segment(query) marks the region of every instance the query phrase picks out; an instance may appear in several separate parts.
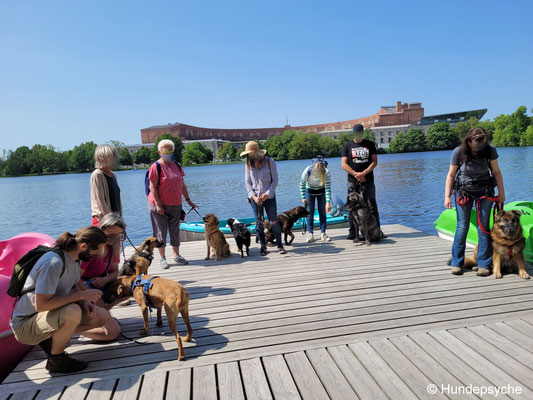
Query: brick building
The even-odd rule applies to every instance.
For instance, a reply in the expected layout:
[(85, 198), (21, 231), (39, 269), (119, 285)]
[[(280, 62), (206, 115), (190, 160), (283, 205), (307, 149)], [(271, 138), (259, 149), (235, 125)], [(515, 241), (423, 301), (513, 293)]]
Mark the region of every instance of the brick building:
[(298, 126), (287, 125), (282, 127), (251, 129), (222, 129), (198, 127), (180, 123), (152, 126), (141, 130), (142, 143), (153, 143), (165, 132), (185, 140), (220, 139), (235, 142), (239, 142), (251, 140), (265, 140), (272, 135), (281, 135), (286, 129), (299, 130), (309, 133), (321, 133), (350, 130), (354, 124), (360, 123), (367, 128), (415, 124), (425, 115), (421, 103), (402, 103), (398, 101), (395, 106), (384, 106), (376, 113), (371, 116), (343, 121), (312, 125)]

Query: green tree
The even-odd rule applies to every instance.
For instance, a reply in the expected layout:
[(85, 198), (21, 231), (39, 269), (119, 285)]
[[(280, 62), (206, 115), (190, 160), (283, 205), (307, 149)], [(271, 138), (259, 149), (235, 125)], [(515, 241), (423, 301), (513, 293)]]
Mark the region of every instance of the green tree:
[(533, 124), (531, 125), (529, 125), (524, 136), (524, 142), (523, 146), (533, 146)]
[(219, 148), (217, 153), (218, 159), (223, 160), (232, 161), (237, 159), (238, 157), (237, 150), (233, 144), (231, 143), (226, 142)]
[(126, 166), (132, 166), (133, 164), (133, 159), (132, 155), (125, 147), (121, 147), (118, 151), (119, 155), (119, 161), (121, 165)]
[(479, 121), (476, 117), (472, 117), (466, 121), (463, 121), (458, 123), (454, 126), (452, 130), (459, 138), (462, 138), (472, 129), (479, 126)]
[(304, 159), (313, 158), (315, 155), (320, 154), (320, 136), (317, 134), (306, 133), (299, 131), (294, 136), (288, 147), (289, 159)]
[(388, 149), (389, 153), (397, 153), (406, 152), (406, 133), (400, 131), (390, 143)]
[(367, 129), (365, 129), (364, 132), (363, 139), (369, 140), (373, 142), (375, 142), (375, 133), (369, 128)]
[(160, 157), (158, 153), (158, 145), (160, 141), (164, 139), (168, 139), (173, 142), (175, 147), (173, 155), (175, 160), (181, 163), (182, 161), (182, 156), (184, 148), (183, 143), (181, 139), (166, 132), (157, 139), (151, 152), (151, 161), (157, 161)]
[(133, 153), (132, 157), (135, 164), (150, 164), (151, 160), (151, 155), (152, 151), (148, 148), (143, 146)]
[(460, 142), (459, 138), (450, 128), (448, 123), (443, 122), (433, 124), (428, 130), (426, 136), (426, 140), (427, 146), (429, 150), (443, 150), (452, 149), (458, 146)]
[(203, 164), (207, 163), (213, 160), (213, 155), (212, 151), (208, 149), (203, 145), (199, 142), (196, 142), (186, 145), (183, 154), (183, 165)]
[(341, 153), (338, 145), (337, 141), (330, 137), (320, 137), (318, 146), (320, 150), (319, 149), (319, 153), (325, 157), (339, 157)]
[(26, 146), (22, 146), (13, 151), (9, 152), (6, 159), (3, 164), (4, 174), (8, 176), (14, 176), (26, 174), (30, 173), (30, 169), (26, 162), (26, 157), (30, 154), (31, 150)]
[(91, 142), (86, 142), (74, 147), (70, 156), (69, 165), (70, 170), (75, 171), (89, 171), (94, 169), (95, 162), (94, 159), (94, 153), (97, 146), (94, 142), (90, 141)]

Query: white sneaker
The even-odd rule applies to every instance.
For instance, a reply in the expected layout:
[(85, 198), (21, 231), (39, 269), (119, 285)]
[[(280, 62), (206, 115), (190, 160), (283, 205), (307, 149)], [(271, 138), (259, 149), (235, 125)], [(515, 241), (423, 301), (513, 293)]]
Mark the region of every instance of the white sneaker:
[(180, 255), (179, 255), (174, 258), (174, 261), (179, 264), (186, 265), (188, 264), (188, 262), (185, 258)]
[(327, 242), (331, 241), (331, 240), (327, 234), (326, 233), (322, 233), (321, 235), (321, 239), (323, 242)]
[(168, 263), (167, 263), (166, 259), (162, 258), (161, 257), (159, 264), (162, 269), (168, 269), (169, 267)]
[(315, 238), (314, 240), (314, 237), (312, 233), (309, 233), (306, 239), (307, 244), (308, 243), (310, 243), (314, 242)]

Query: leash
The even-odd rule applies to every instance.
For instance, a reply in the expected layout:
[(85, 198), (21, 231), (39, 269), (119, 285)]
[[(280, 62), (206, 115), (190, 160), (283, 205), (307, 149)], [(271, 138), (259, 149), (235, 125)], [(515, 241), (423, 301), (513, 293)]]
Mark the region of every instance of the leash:
[[(305, 235), (307, 230), (306, 227), (306, 223), (307, 219), (308, 218), (304, 217), (301, 219), (303, 220), (302, 227), (302, 235)], [(306, 200), (305, 205), (305, 209), (308, 210), (309, 205)]]
[(204, 217), (198, 212), (196, 208), (198, 207), (192, 207), (185, 215), (185, 217), (192, 211), (194, 210), (199, 216), (203, 220)]
[(493, 214), (493, 221), (497, 212), (503, 210), (503, 205), (498, 202), (499, 198), (499, 194), (497, 197), (493, 197), (483, 196), (479, 199), (476, 199), (476, 211), (477, 221), (478, 225), (484, 234), (490, 234), (490, 225), (489, 227), (489, 231), (486, 230), (483, 226), (480, 220), (479, 213), (479, 208), (480, 200), (485, 199), (486, 199), (494, 203), (495, 203), (492, 208)]

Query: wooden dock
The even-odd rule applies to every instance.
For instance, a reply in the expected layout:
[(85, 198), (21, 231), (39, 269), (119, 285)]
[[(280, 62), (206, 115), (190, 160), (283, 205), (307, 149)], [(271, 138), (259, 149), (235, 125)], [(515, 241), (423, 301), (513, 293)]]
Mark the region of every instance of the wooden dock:
[[(250, 257), (242, 259), (236, 254), (221, 261), (205, 261), (205, 242), (182, 243), (181, 254), (191, 262), (186, 266), (171, 265), (170, 269), (161, 271), (156, 258), (150, 270), (151, 274), (179, 280), (191, 295), (190, 311), (194, 332), (192, 343), (184, 343), (187, 361), (177, 361), (177, 345), (167, 325), (157, 329), (154, 314), (149, 337), (137, 336), (143, 324), (137, 304), (113, 308), (112, 313), (119, 321), (125, 335), (146, 343), (140, 344), (124, 339), (108, 344), (97, 344), (83, 338), (73, 339), (67, 351), (78, 358), (90, 361), (88, 369), (76, 374), (51, 376), (46, 370), (44, 353), (36, 346), (0, 386), (0, 399), (239, 399), (453, 399), (474, 398), (533, 399), (533, 280), (524, 280), (515, 275), (505, 275), (501, 280), (477, 277), (472, 271), (460, 276), (451, 275), (446, 263), (450, 255), (451, 243), (400, 225), (384, 226), (388, 239), (369, 247), (345, 241), (346, 229), (330, 230), (331, 242), (306, 244), (300, 232), (285, 256), (274, 251), (262, 258), (255, 243)], [(507, 394), (468, 394), (469, 387), (507, 387)], [(181, 317), (177, 326), (185, 332)]]

